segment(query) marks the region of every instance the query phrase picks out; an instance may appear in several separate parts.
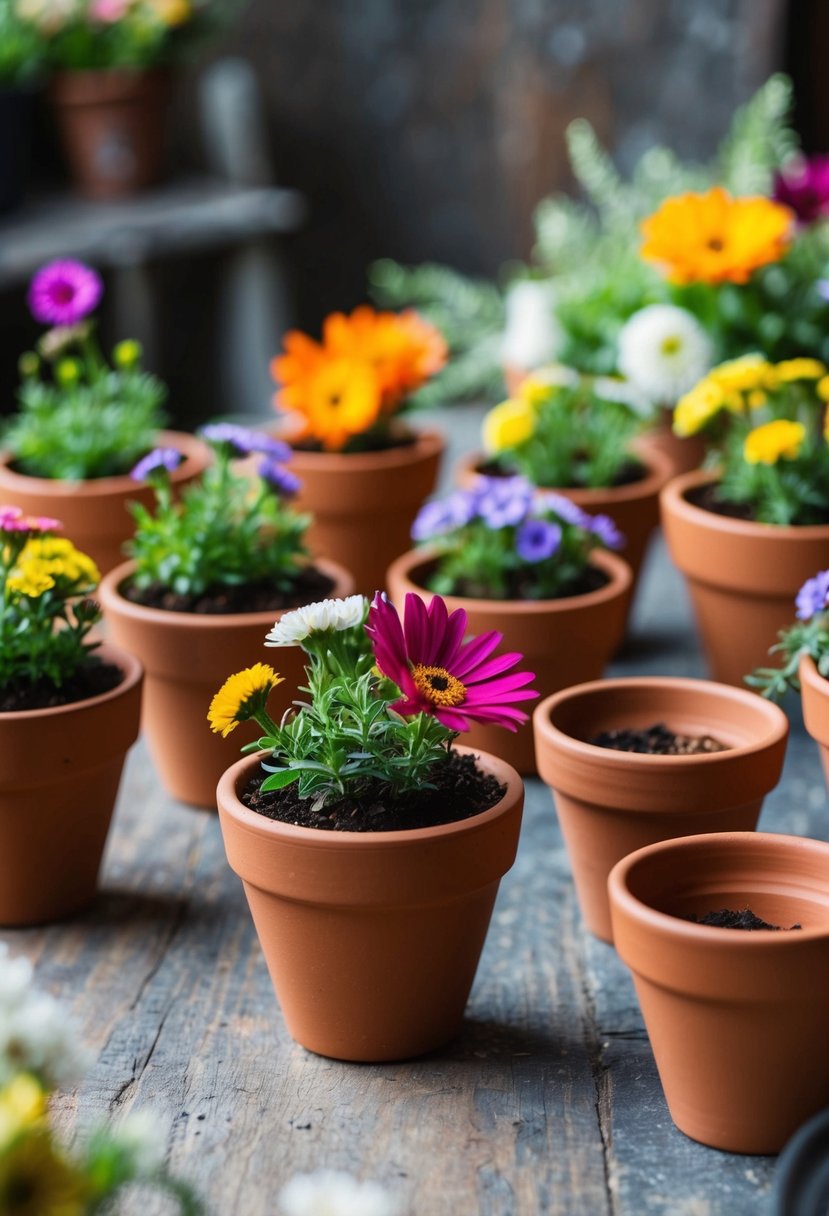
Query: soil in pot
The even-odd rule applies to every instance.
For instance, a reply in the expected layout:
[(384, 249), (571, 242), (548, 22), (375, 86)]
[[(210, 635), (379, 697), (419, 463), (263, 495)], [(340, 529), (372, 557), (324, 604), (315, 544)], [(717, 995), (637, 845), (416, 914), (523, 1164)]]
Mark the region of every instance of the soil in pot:
[(749, 908), (738, 910), (722, 908), (701, 915), (695, 914), (689, 914), (685, 919), (695, 923), (711, 927), (741, 930), (746, 931), (787, 931), (800, 929), (802, 925), (796, 924), (787, 927), (770, 923), (757, 915)]
[(141, 590), (127, 583), (121, 588), (123, 596), (132, 603), (166, 611), (215, 615), (227, 615), (250, 612), (278, 612), (290, 610), (329, 597), (334, 589), (334, 579), (315, 567), (311, 566), (301, 571), (293, 587), (287, 591), (276, 589), (270, 583), (246, 584), (236, 587), (224, 587), (209, 589), (200, 595), (179, 595), (162, 585), (153, 584)]
[(124, 674), (120, 666), (92, 659), (59, 687), (47, 680), (21, 687), (12, 687), (0, 690), (0, 712), (15, 712), (48, 708), (76, 703), (109, 691), (122, 682)]
[(711, 753), (726, 750), (728, 745), (709, 735), (691, 735), (674, 732), (662, 722), (646, 728), (621, 728), (600, 732), (586, 741), (593, 745), (620, 751), (659, 755), (693, 755)]

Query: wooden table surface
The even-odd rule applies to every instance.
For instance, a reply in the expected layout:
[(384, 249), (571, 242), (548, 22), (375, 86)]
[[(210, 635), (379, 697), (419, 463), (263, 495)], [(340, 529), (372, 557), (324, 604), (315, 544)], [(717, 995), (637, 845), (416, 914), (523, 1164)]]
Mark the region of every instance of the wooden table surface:
[[(775, 1159), (731, 1155), (696, 1145), (672, 1127), (629, 976), (612, 948), (592, 938), (583, 927), (549, 791), (537, 780), (528, 780), (526, 814), (517, 864), (504, 879), (460, 1039), (430, 1057), (400, 1064), (352, 1065), (315, 1057), (291, 1041), (284, 1029), (239, 882), (226, 864), (217, 816), (178, 805), (162, 792), (141, 742), (128, 760), (96, 905), (63, 926), (2, 933), (13, 954), (24, 953), (34, 960), (38, 984), (62, 999), (98, 1060), (77, 1092), (58, 1099), (57, 1120), (67, 1135), (109, 1115), (151, 1106), (169, 1129), (169, 1163), (203, 1192), (214, 1215), (275, 1216), (277, 1191), (292, 1173), (328, 1165), (381, 1181), (402, 1198), (412, 1216), (535, 1216), (536, 1212), (577, 1216), (768, 1216)], [(651, 550), (628, 644), (610, 672), (703, 675), (682, 583), (658, 541)], [(804, 734), (797, 704), (783, 781), (764, 806), (761, 828), (827, 838), (826, 797), (815, 746)], [(148, 1216), (170, 1210), (143, 1195), (122, 1209)]]

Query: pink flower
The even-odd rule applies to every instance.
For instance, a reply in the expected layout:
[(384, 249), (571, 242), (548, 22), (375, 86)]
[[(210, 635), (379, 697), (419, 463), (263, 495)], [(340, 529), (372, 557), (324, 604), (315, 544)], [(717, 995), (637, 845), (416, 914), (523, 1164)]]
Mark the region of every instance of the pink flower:
[(123, 18), (130, 5), (130, 0), (91, 0), (88, 10), (88, 14), (91, 20), (104, 24), (115, 24)]
[(504, 635), (494, 630), (464, 642), (468, 616), (462, 608), (448, 613), (442, 597), (434, 596), (428, 607), (415, 593), (406, 595), (403, 625), (394, 606), (378, 591), (370, 608), (366, 629), (370, 637), (378, 667), (386, 677), (398, 684), (404, 696), (390, 707), (405, 717), (423, 712), (431, 714), (452, 731), (468, 730), (471, 721), (488, 722), (514, 730), (529, 717), (512, 704), (539, 696), (537, 691), (525, 687), (535, 678), (533, 673), (519, 672), (502, 675), (524, 658), (519, 652), (490, 657)]
[(48, 325), (71, 326), (80, 321), (95, 309), (100, 301), (103, 289), (102, 282), (96, 271), (80, 262), (68, 259), (51, 262), (36, 273), (29, 288), (28, 303), (33, 316), (40, 323)]
[(789, 206), (795, 213), (801, 225), (808, 225), (829, 215), (829, 155), (816, 155), (809, 158), (799, 157), (790, 162), (778, 172), (775, 179), (773, 196), (775, 200)]
[(48, 517), (29, 517), (24, 515), (21, 509), (15, 506), (7, 505), (0, 507), (0, 532), (13, 533), (57, 531), (63, 526), (58, 520)]

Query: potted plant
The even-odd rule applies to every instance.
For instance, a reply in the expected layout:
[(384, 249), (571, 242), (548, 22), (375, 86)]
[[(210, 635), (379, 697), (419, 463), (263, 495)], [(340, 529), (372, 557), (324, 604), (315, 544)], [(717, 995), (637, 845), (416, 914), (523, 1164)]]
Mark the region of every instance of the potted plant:
[(277, 725), (265, 705), (277, 674), (266, 664), (229, 677), (209, 708), (212, 730), (225, 732), (254, 717), (262, 734), (253, 754), (231, 766), (218, 787), (219, 815), (229, 862), (242, 881), (289, 1033), (312, 1051), (339, 1059), (373, 1061), (408, 1058), (435, 1049), (458, 1032), (500, 880), (515, 858), (523, 801), (523, 784), (515, 771), (497, 758), (453, 745), (470, 721), (487, 720), (512, 729), (526, 717), (516, 704), (534, 697), (529, 673), (513, 671), (521, 655), (496, 656), (497, 632), (463, 642), (468, 622), (462, 609), (450, 613), (439, 596), (427, 607), (416, 595), (407, 598), (403, 623), (391, 603), (377, 593), (364, 628), (365, 604), (314, 605), (281, 618), (267, 640), (273, 646), (301, 644), (308, 657), (306, 700)]
[[(198, 806), (214, 808), (216, 783), (232, 758), (232, 747), (204, 731), (203, 722), (212, 691), (228, 664), (246, 665), (268, 627), (286, 610), (328, 595), (347, 596), (354, 587), (350, 573), (325, 558), (310, 562), (303, 542), (308, 520), (290, 506), (299, 482), (285, 465), (292, 452), (282, 441), (227, 422), (202, 427), (201, 436), (214, 451), (214, 461), (174, 499), (170, 482), (181, 456), (176, 449), (158, 448), (133, 469), (133, 485), (147, 484), (156, 498), (154, 512), (138, 502), (132, 505), (136, 528), (128, 560), (109, 572), (101, 584), (100, 596), (107, 624), (116, 642), (141, 657), (146, 670), (143, 722), (150, 750), (163, 784), (176, 799)], [(279, 712), (288, 708), (302, 679), (302, 654), (297, 647), (285, 653)], [(252, 455), (258, 460), (255, 471), (235, 464)]]
[(670, 473), (670, 466), (662, 453), (640, 451), (635, 442), (643, 421), (625, 385), (610, 378), (582, 376), (565, 367), (553, 367), (524, 381), (516, 398), (500, 403), (486, 415), (483, 425), (484, 455), (474, 452), (460, 461), (459, 478), (462, 485), (472, 485), (476, 476), (522, 476), (542, 491), (553, 490), (586, 512), (609, 516), (625, 539), (625, 557), (632, 570), (635, 587), (651, 533), (659, 520), (659, 492)]
[[(533, 666), (542, 696), (573, 683), (600, 676), (621, 638), (631, 590), (632, 573), (624, 560), (611, 551), (625, 543), (609, 516), (591, 516), (567, 499), (554, 494), (540, 494), (524, 478), (478, 478), (470, 488), (458, 490), (445, 499), (424, 505), (415, 522), (413, 536), (426, 545), (401, 556), (389, 568), (387, 579), (392, 600), (401, 608), (410, 593), (428, 600), (438, 592), (453, 609), (464, 608), (474, 632), (500, 629), (509, 648), (522, 650)], [(524, 774), (536, 771), (533, 738), (529, 724), (507, 737), (485, 721), (471, 725), (468, 743), (499, 755)]]
[(434, 488), (444, 441), (436, 432), (416, 431), (405, 425), (400, 415), (413, 404), (414, 394), (446, 361), (446, 344), (436, 328), (411, 311), (399, 314), (360, 307), (349, 316), (334, 313), (325, 322), (321, 344), (294, 330), (285, 336), (283, 354), (272, 362), (273, 376), (281, 386), (274, 403), (288, 415), (283, 433), (294, 448), (294, 467), (302, 483), (298, 504), (313, 515), (308, 542), (313, 553), (335, 558), (353, 572), (359, 592), (369, 594), (382, 585), (388, 564), (407, 548), (410, 528), (417, 509)]
[(27, 517), (15, 506), (0, 507), (0, 567), (3, 579), (0, 606), (0, 820), (0, 925), (38, 924), (66, 917), (94, 898), (98, 872), (126, 753), (138, 735), (142, 673), (139, 661), (112, 645), (93, 640), (88, 636), (101, 614), (91, 596), (99, 577), (94, 562), (67, 539), (54, 534), (61, 527), (55, 519)]
[[(777, 1153), (803, 1122), (829, 1103), (829, 1059), (803, 1046), (820, 1042), (829, 1012), (829, 843), (769, 833), (733, 832), (702, 835), (654, 843), (629, 855), (615, 865), (609, 880), (614, 939), (619, 954), (631, 971), (672, 1119), (685, 1134), (717, 1149), (748, 1154)], [(721, 927), (723, 922), (753, 928)]]
[(28, 176), (31, 115), (34, 91), (43, 57), (43, 46), (36, 32), (20, 18), (13, 5), (9, 4), (0, 8), (0, 215), (13, 211), (22, 201)]
[(789, 619), (791, 602), (804, 580), (825, 563), (829, 534), (829, 447), (823, 431), (829, 382), (824, 365), (816, 359), (801, 358), (770, 364), (759, 355), (748, 355), (718, 366), (677, 404), (674, 426), (682, 434), (706, 430), (712, 446), (712, 467), (674, 479), (662, 492), (663, 527), (671, 556), (687, 580), (704, 648), (715, 680), (738, 684), (761, 662), (772, 640)]
[(784, 713), (746, 690), (702, 680), (661, 677), (632, 677), (589, 682), (555, 693), (537, 705), (533, 718), (539, 773), (551, 791), (568, 852), (582, 914), (589, 929), (602, 940), (613, 942), (606, 879), (614, 864), (630, 852), (659, 840), (715, 831), (752, 830), (756, 825), (764, 798), (780, 779), (789, 728)]
[(149, 504), (152, 493), (131, 481), (129, 472), (157, 443), (178, 448), (183, 457), (173, 476), (176, 488), (199, 474), (211, 456), (205, 444), (184, 432), (162, 430), (165, 387), (153, 376), (142, 370), (140, 344), (128, 339), (117, 343), (109, 366), (96, 342), (94, 314), (103, 293), (102, 280), (92, 268), (73, 260), (60, 260), (44, 266), (33, 278), (27, 299), (35, 320), (50, 327), (39, 341), (37, 352), (26, 352), (20, 359), (22, 383), (19, 393), (19, 412), (3, 427), (0, 457), (0, 497), (33, 515), (43, 511), (59, 516), (67, 529), (104, 572), (123, 560), (122, 546), (132, 531), (127, 503), (134, 498)]

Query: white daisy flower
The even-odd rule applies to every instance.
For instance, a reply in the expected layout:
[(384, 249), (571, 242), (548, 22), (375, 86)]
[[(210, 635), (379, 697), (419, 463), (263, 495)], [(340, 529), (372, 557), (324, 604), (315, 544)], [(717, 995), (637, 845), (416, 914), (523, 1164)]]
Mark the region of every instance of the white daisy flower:
[(372, 1181), (361, 1182), (345, 1171), (320, 1169), (312, 1173), (295, 1175), (281, 1190), (278, 1197), (278, 1210), (281, 1216), (397, 1216), (401, 1211), (399, 1204), (382, 1186)]
[(157, 1113), (147, 1109), (130, 1112), (112, 1132), (120, 1148), (129, 1158), (132, 1169), (137, 1178), (147, 1178), (156, 1174), (165, 1162), (167, 1135), (158, 1118)]
[(9, 1078), (20, 1071), (29, 1071), (41, 1078), (49, 1088), (72, 1088), (83, 1075), (89, 1063), (88, 1053), (78, 1042), (71, 1024), (59, 1004), (50, 997), (30, 992), (26, 1000), (20, 1003), (15, 1010), (5, 1010), (0, 1016), (0, 1077)]
[(0, 942), (0, 1018), (5, 1011), (18, 1008), (28, 996), (33, 972), (32, 965), (26, 957), (9, 958), (6, 944)]
[(506, 320), (501, 342), (501, 358), (505, 364), (531, 370), (556, 358), (561, 347), (563, 335), (561, 327), (554, 314), (554, 294), (549, 282), (529, 280), (522, 280), (513, 284), (507, 291), (505, 303), (506, 311)]
[(713, 348), (710, 338), (694, 316), (683, 308), (665, 303), (646, 306), (631, 316), (619, 332), (618, 366), (621, 373), (655, 404), (670, 405), (676, 401), (704, 377), (713, 364)]
[(359, 594), (340, 599), (328, 599), (287, 612), (275, 624), (266, 637), (265, 646), (283, 646), (300, 644), (314, 633), (333, 631), (338, 632), (361, 624), (366, 616), (366, 599)]

